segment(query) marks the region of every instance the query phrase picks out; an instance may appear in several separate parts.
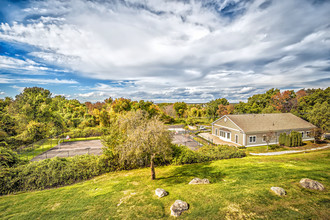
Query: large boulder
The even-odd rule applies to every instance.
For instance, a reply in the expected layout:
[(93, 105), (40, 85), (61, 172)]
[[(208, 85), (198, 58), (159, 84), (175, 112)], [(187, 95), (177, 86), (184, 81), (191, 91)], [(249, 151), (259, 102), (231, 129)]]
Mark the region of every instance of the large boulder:
[(189, 182), (189, 184), (208, 184), (211, 182), (207, 179), (194, 178), (194, 179)]
[(168, 191), (167, 193), (164, 189), (158, 188), (155, 190), (155, 194), (159, 197), (160, 197), (160, 198), (168, 195)]
[(280, 196), (286, 195), (286, 192), (283, 188), (279, 187), (271, 187), (271, 190), (276, 194)]
[(324, 190), (324, 186), (320, 183), (314, 180), (308, 179), (309, 178), (304, 178), (300, 180), (300, 185), (305, 188), (317, 190), (323, 191)]
[(177, 217), (181, 215), (181, 213), (187, 210), (188, 210), (189, 207), (187, 203), (183, 201), (179, 200), (176, 200), (173, 205), (172, 205), (170, 209), (171, 211), (171, 215)]

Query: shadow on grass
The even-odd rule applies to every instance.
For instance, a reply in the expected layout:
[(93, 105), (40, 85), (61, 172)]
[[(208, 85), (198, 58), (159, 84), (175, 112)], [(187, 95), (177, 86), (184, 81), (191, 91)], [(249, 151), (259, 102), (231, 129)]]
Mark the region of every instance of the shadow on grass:
[(214, 167), (210, 166), (210, 162), (206, 162), (208, 163), (196, 164), (191, 164), (179, 166), (174, 167), (166, 176), (167, 177), (160, 177), (156, 179), (166, 184), (175, 184), (188, 183), (194, 178), (201, 178), (201, 179), (205, 178), (209, 179), (211, 183), (221, 182), (224, 177), (226, 177), (224, 173), (220, 172), (216, 169)]

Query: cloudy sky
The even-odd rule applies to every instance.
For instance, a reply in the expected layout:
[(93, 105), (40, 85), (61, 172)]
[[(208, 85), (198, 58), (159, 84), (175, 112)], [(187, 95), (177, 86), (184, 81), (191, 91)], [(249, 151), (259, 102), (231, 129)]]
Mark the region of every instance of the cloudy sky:
[(17, 95), (25, 87), (39, 86), (48, 89), (55, 95), (63, 95), (83, 101), (94, 101), (103, 100), (108, 97), (124, 97), (136, 100), (142, 99), (157, 102), (172, 102), (176, 101), (195, 102), (206, 102), (212, 99), (225, 97), (232, 102), (243, 101), (253, 94), (262, 93), (270, 88), (291, 89), (297, 90), (301, 88), (327, 88), (330, 84), (330, 0), (312, 0), (180, 0), (77, 0), (19, 1), (0, 0), (0, 98)]

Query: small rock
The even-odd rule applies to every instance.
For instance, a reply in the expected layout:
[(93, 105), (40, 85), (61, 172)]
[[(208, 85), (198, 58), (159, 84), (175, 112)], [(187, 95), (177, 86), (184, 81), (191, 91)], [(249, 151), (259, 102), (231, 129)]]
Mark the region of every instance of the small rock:
[(168, 191), (167, 193), (164, 189), (158, 188), (155, 190), (155, 194), (159, 197), (160, 197), (160, 198), (168, 195)]
[(189, 207), (187, 203), (183, 201), (179, 200), (176, 200), (173, 205), (172, 205), (170, 209), (171, 211), (171, 215), (176, 217), (180, 216), (182, 212), (188, 210)]
[(314, 180), (308, 179), (309, 178), (304, 178), (300, 180), (300, 185), (305, 188), (317, 190), (323, 191), (324, 190), (324, 186), (320, 183)]
[(279, 187), (271, 187), (271, 190), (276, 194), (280, 196), (286, 195), (286, 192), (283, 188)]
[(189, 182), (189, 184), (208, 184), (211, 182), (207, 179), (194, 178), (194, 179)]

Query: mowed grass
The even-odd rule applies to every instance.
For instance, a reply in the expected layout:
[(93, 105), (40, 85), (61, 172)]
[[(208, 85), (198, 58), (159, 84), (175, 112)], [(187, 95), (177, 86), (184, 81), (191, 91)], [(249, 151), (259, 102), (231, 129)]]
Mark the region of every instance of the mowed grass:
[(324, 141), (323, 143), (315, 144), (311, 141), (305, 141), (304, 143), (303, 141), (303, 146), (295, 147), (280, 147), (275, 149), (271, 149), (269, 146), (267, 151), (267, 145), (262, 146), (248, 147), (245, 149), (247, 153), (259, 153), (276, 152), (280, 151), (299, 150), (304, 150), (314, 148), (322, 147), (327, 145), (328, 143), (329, 145), (329, 141)]
[[(0, 219), (155, 219), (170, 218), (170, 206), (178, 199), (185, 201), (189, 204), (189, 210), (183, 213), (179, 218), (186, 219), (329, 219), (330, 213), (330, 149), (315, 152), (287, 155), (264, 157), (251, 156), (240, 159), (232, 159), (216, 161), (208, 163), (178, 166), (156, 167), (157, 180), (151, 181), (149, 169), (142, 169), (110, 173), (73, 185), (54, 189), (24, 193), (0, 197)], [(325, 191), (315, 191), (302, 188), (299, 184), (300, 178), (310, 178), (320, 182), (326, 187)], [(208, 178), (212, 182), (208, 185), (187, 185), (193, 177)], [(269, 191), (272, 186), (283, 187), (287, 192), (286, 196), (280, 197)], [(169, 192), (168, 196), (159, 199), (153, 191), (157, 188), (163, 188)]]

